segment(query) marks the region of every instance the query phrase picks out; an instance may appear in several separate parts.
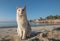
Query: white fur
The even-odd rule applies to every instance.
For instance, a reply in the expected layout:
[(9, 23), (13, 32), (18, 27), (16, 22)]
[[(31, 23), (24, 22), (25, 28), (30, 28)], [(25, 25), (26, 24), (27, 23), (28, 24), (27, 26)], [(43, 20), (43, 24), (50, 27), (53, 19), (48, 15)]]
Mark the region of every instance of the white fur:
[[(16, 14), (17, 18), (17, 22), (18, 26), (17, 31), (18, 35), (21, 39), (25, 39), (28, 35), (29, 37), (31, 33), (31, 28), (27, 20), (26, 11), (26, 9), (22, 8), (18, 8), (17, 11), (17, 16)], [(20, 13), (22, 13), (22, 9), (24, 9), (23, 14)], [(19, 12), (19, 10), (20, 10), (20, 11)]]

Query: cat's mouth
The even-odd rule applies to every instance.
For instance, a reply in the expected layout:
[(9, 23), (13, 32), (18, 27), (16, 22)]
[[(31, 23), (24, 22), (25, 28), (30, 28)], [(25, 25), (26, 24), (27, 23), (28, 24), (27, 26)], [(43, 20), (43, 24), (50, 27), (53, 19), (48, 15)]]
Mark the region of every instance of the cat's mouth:
[(24, 16), (22, 15), (22, 14), (18, 16), (20, 17)]

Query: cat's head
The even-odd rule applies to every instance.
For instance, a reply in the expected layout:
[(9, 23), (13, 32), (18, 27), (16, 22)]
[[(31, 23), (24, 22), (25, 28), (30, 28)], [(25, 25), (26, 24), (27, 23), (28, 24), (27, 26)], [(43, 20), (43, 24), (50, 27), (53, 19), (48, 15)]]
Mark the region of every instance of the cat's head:
[(26, 6), (25, 6), (22, 8), (16, 7), (17, 13), (20, 17), (21, 16), (25, 15), (26, 11)]

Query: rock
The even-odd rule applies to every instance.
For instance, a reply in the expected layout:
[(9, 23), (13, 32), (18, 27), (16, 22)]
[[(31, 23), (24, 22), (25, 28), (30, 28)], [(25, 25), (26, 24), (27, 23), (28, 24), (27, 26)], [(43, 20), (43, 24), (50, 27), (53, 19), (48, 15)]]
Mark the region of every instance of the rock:
[(48, 38), (44, 38), (41, 40), (45, 41), (49, 41)]
[(47, 32), (47, 36), (48, 38), (52, 38), (53, 36), (53, 32), (49, 31), (51, 32)]

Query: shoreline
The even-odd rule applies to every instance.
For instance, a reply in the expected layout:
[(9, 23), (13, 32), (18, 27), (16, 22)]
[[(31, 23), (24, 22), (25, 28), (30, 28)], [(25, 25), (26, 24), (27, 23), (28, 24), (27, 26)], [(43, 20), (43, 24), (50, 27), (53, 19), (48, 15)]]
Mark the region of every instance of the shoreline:
[[(33, 26), (30, 27), (60, 27), (60, 25), (47, 25), (41, 26), (43, 25), (37, 25)], [(0, 28), (17, 28), (17, 26), (3, 26), (1, 27)]]

